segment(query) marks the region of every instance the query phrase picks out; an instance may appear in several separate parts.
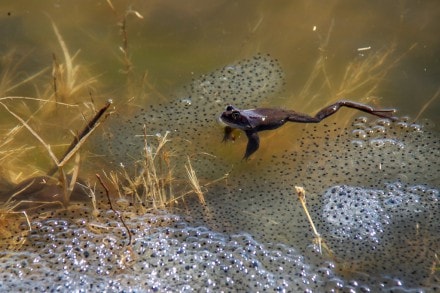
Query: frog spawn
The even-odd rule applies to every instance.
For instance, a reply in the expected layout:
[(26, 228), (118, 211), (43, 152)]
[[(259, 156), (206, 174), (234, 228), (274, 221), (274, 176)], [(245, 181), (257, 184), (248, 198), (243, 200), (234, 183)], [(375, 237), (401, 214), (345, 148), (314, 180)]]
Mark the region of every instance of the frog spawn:
[[(0, 263), (3, 290), (61, 290), (85, 288), (91, 291), (101, 291), (228, 290), (262, 291), (267, 290), (306, 291), (357, 290), (371, 291), (401, 289), (439, 289), (435, 282), (439, 272), (431, 272), (433, 256), (438, 250), (438, 213), (439, 154), (438, 135), (403, 120), (395, 124), (382, 119), (369, 122), (367, 118), (358, 118), (348, 130), (340, 128), (329, 119), (325, 122), (305, 128), (301, 137), (293, 137), (299, 144), (298, 149), (275, 153), (270, 159), (257, 157), (247, 167), (239, 166), (231, 171), (228, 180), (209, 187), (205, 194), (208, 205), (203, 207), (195, 200), (187, 199), (185, 209), (179, 207), (175, 212), (181, 215), (147, 215), (125, 219), (134, 236), (130, 252), (125, 246), (127, 235), (120, 222), (109, 212), (96, 222), (85, 209), (52, 215), (53, 220), (40, 220), (33, 223), (33, 233), (19, 252), (7, 251)], [(114, 138), (109, 145), (116, 161), (127, 165), (136, 159), (142, 147), (142, 124), (146, 123), (150, 134), (171, 132), (178, 141), (173, 147), (179, 155), (195, 152), (213, 152), (208, 141), (222, 136), (221, 129), (212, 126), (225, 105), (231, 102), (242, 108), (260, 106), (267, 94), (275, 93), (282, 83), (282, 73), (274, 61), (265, 55), (241, 62), (231, 84), (230, 66), (194, 81), (188, 89), (188, 94), (167, 105), (155, 105), (122, 122), (113, 122)], [(294, 185), (304, 186), (307, 193), (307, 203), (320, 233), (335, 255), (334, 259), (318, 253), (310, 228), (293, 190)], [(213, 178), (232, 168), (226, 162), (205, 157), (197, 161), (196, 170), (208, 178)], [(105, 151), (107, 145), (98, 141), (97, 150)]]
[[(249, 232), (258, 240), (265, 242), (279, 242), (292, 245), (311, 258), (311, 262), (321, 271), (330, 272), (321, 258), (316, 256), (316, 246), (312, 245), (313, 235), (293, 189), (294, 184), (304, 186), (308, 195), (307, 202), (319, 231), (334, 254), (336, 267), (331, 270), (334, 278), (326, 284), (325, 289), (336, 288), (382, 290), (390, 290), (396, 286), (411, 288), (434, 288), (438, 273), (431, 270), (435, 262), (435, 253), (439, 250), (440, 236), (434, 231), (440, 231), (438, 219), (439, 213), (438, 204), (440, 199), (438, 189), (440, 148), (437, 134), (424, 129), (420, 124), (402, 128), (407, 122), (390, 123), (382, 118), (370, 122), (365, 117), (356, 119), (349, 129), (341, 129), (335, 124), (323, 124), (304, 129), (301, 137), (294, 137), (301, 145), (298, 151), (290, 151), (272, 155), (269, 163), (263, 159), (256, 158), (251, 172), (231, 173), (227, 186), (211, 188), (207, 200), (211, 212), (208, 219), (203, 211), (193, 208), (188, 211), (188, 219), (228, 233)], [(352, 277), (337, 277), (339, 272)], [(357, 135), (361, 128), (366, 135)], [(408, 264), (417, 257), (417, 264)]]
[(440, 238), (434, 231), (440, 231), (440, 224), (435, 219), (438, 214), (438, 190), (419, 185), (415, 186), (398, 183), (388, 184), (382, 189), (371, 189), (348, 186), (335, 186), (324, 193), (323, 219), (320, 228), (329, 245), (340, 259), (354, 268), (360, 266), (363, 272), (373, 275), (386, 275), (408, 286), (424, 286), (434, 279), (431, 269)]
[(134, 237), (130, 248), (124, 245), (126, 239), (124, 230), (114, 215), (107, 214), (105, 226), (96, 222), (92, 228), (89, 222), (78, 218), (76, 213), (53, 214), (57, 220), (49, 219), (33, 223), (33, 231), (24, 247), (26, 252), (8, 252), (7, 258), (4, 251), (0, 262), (0, 291), (64, 291), (81, 290), (98, 292), (107, 291), (115, 292), (128, 291), (157, 292), (170, 291), (202, 291), (221, 290), (263, 291), (268, 289), (304, 291), (308, 288), (316, 288), (320, 283), (319, 279), (305, 262), (303, 257), (293, 249), (281, 244), (261, 244), (247, 234), (229, 235), (214, 232), (203, 227), (193, 227), (177, 216), (148, 214), (130, 219), (129, 223)]
[[(142, 158), (143, 136), (142, 125), (146, 125), (147, 135), (164, 135), (167, 131), (171, 133), (170, 149), (175, 153), (176, 165), (181, 165), (178, 160), (192, 154), (212, 154), (213, 150), (220, 145), (221, 137), (218, 133), (221, 128), (218, 123), (217, 118), (227, 104), (233, 102), (239, 106), (248, 107), (256, 106), (282, 89), (283, 83), (283, 73), (277, 61), (266, 55), (258, 54), (252, 58), (243, 60), (234, 64), (228, 65), (218, 70), (194, 80), (190, 85), (183, 89), (178, 98), (170, 103), (153, 105), (146, 109), (142, 109), (132, 117), (122, 121), (119, 117), (111, 122), (108, 128), (112, 135), (110, 140), (101, 140), (95, 141), (95, 150), (102, 154), (111, 153), (109, 160), (114, 161), (118, 166), (120, 162), (126, 165)], [(226, 169), (214, 159), (202, 155), (202, 164), (216, 164), (209, 171), (215, 174), (210, 178), (215, 179), (224, 174)], [(195, 159), (194, 166), (198, 168), (199, 160)], [(213, 142), (213, 138), (218, 138), (219, 144)], [(177, 177), (181, 173), (177, 172)]]

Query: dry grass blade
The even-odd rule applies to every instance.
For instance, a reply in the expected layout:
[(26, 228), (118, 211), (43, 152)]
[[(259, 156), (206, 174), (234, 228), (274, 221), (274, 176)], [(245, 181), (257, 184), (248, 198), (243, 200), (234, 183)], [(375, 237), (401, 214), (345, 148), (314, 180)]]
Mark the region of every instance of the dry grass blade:
[(13, 96), (7, 96), (9, 97), (4, 97), (0, 98), (0, 101), (7, 100), (29, 100), (41, 102), (46, 103), (56, 103), (57, 105), (61, 105), (69, 107), (79, 107), (78, 105), (60, 102), (49, 100), (38, 98), (29, 97)]
[(71, 179), (70, 178), (70, 183), (68, 184), (66, 194), (67, 194), (66, 198), (70, 199), (70, 197), (74, 189), (77, 182), (78, 176), (79, 175), (80, 163), (81, 157), (79, 151), (75, 156), (74, 166)]
[(4, 103), (0, 102), (0, 103), (6, 110), (8, 112), (18, 120), (19, 120), (22, 125), (29, 130), (29, 131), (44, 147), (48, 153), (50, 157), (57, 166), (59, 166), (59, 162), (55, 155), (52, 151), (50, 145), (47, 144), (28, 124), (28, 123), (19, 116), (9, 109)]
[(436, 92), (433, 96), (429, 101), (425, 103), (415, 118), (414, 121), (418, 120), (423, 113), (431, 104), (433, 102), (440, 96), (440, 87), (439, 87)]
[(324, 247), (327, 252), (330, 256), (334, 256), (332, 252), (328, 247), (323, 240), (321, 236), (318, 232), (314, 224), (310, 214), (307, 207), (306, 202), (305, 194), (305, 190), (303, 187), (295, 186), (295, 189), (299, 199), (305, 212), (312, 229), (315, 236), (315, 240), (318, 244), (319, 248), (319, 251), (322, 255), (322, 247)]
[(68, 50), (67, 46), (58, 29), (54, 22), (52, 20), (52, 26), (55, 34), (61, 47), (63, 53), (66, 66), (66, 82), (67, 86), (69, 89), (73, 89), (74, 83), (75, 72), (74, 70), (72, 58)]
[(122, 64), (123, 62), (125, 68), (123, 73), (127, 74), (131, 73), (133, 69), (133, 63), (132, 63), (129, 51), (129, 43), (127, 29), (127, 19), (129, 15), (133, 15), (140, 19), (145, 19), (138, 11), (134, 10), (130, 7), (126, 10), (122, 14), (117, 11), (111, 0), (107, 0), (107, 3), (112, 11), (118, 19), (118, 24), (122, 38), (122, 44), (119, 48), (123, 55), (122, 60)]
[(74, 64), (75, 59), (79, 53), (79, 50), (72, 56), (69, 51), (65, 42), (55, 23), (52, 20), (52, 26), (64, 57), (64, 63), (59, 63), (56, 58), (56, 54), (53, 54), (52, 74), (53, 82), (49, 89), (54, 92), (55, 99), (65, 100), (69, 99), (70, 100), (79, 98), (75, 96), (75, 94), (85, 89), (90, 85), (96, 82), (96, 77), (86, 79), (82, 79), (85, 74), (81, 73), (83, 66)]
[(148, 143), (147, 138), (148, 137), (146, 125), (144, 125), (144, 158), (141, 169), (143, 170), (140, 176), (143, 188), (146, 191), (145, 196), (145, 200), (147, 201), (151, 200), (154, 208), (165, 208), (167, 204), (172, 203), (172, 189), (171, 187), (173, 179), (167, 152), (164, 147), (169, 141), (168, 136), (169, 132), (166, 132), (164, 136), (157, 137), (158, 141), (158, 145), (155, 149)]
[(186, 165), (185, 164), (185, 169), (186, 169), (190, 184), (192, 186), (193, 190), (197, 195), (199, 199), (200, 203), (203, 203), (201, 204), (206, 205), (206, 203), (203, 192), (202, 192), (200, 184), (194, 169), (193, 168), (191, 164), (190, 158), (188, 157), (187, 159), (188, 161)]
[[(27, 151), (33, 150), (36, 147), (30, 146), (7, 146), (14, 141), (15, 138), (21, 131), (26, 125), (22, 123), (15, 126), (5, 133), (1, 135), (0, 142), (0, 161), (4, 161), (8, 157), (12, 155), (16, 158)], [(38, 110), (33, 113), (25, 122), (29, 121), (48, 103), (53, 103), (64, 106), (77, 108), (79, 106), (71, 104), (58, 102), (51, 100), (30, 97), (16, 96), (9, 96), (7, 97), (0, 98), (0, 102), (13, 101), (30, 101), (41, 102), (41, 105)]]
[(106, 1), (107, 3), (110, 7), (113, 12), (116, 13), (116, 10), (112, 2), (110, 1), (112, 0), (108, 0)]
[(22, 54), (16, 54), (14, 49), (8, 52), (2, 52), (2, 55), (0, 57), (0, 95), (6, 95), (6, 93), (11, 91), (19, 87), (32, 81), (43, 74), (48, 70), (48, 67), (42, 69), (24, 78), (23, 77), (23, 73), (20, 67), (24, 60), (28, 57), (27, 55), (19, 57)]
[(135, 162), (131, 167), (135, 172), (128, 172), (124, 165), (121, 164), (122, 170), (118, 171), (112, 171), (108, 174), (104, 172), (105, 175), (110, 182), (117, 193), (121, 201), (124, 201), (127, 196), (131, 196), (131, 201), (143, 212), (147, 212), (148, 209), (164, 209), (175, 202), (173, 194), (173, 186), (174, 181), (169, 152), (164, 146), (169, 142), (167, 131), (164, 136), (155, 136), (158, 142), (155, 146), (148, 141), (146, 126), (144, 125), (142, 137), (144, 141), (143, 155), (143, 159)]
[(10, 91), (30, 81), (31, 81), (44, 73), (49, 69), (47, 68), (45, 68), (41, 70), (28, 77), (13, 85), (6, 89), (6, 92)]

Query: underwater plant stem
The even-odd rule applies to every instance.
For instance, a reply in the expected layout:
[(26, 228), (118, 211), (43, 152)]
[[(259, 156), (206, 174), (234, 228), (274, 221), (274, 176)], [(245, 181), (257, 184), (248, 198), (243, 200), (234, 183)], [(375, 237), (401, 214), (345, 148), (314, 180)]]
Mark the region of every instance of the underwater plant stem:
[(128, 235), (128, 242), (127, 246), (131, 245), (132, 240), (132, 236), (130, 231), (128, 227), (122, 217), (122, 216), (119, 211), (118, 211), (114, 209), (111, 201), (108, 187), (105, 184), (99, 174), (95, 174), (95, 175), (103, 188), (105, 189), (105, 193), (108, 200), (109, 205), (111, 210), (114, 212), (121, 222), (126, 230)]

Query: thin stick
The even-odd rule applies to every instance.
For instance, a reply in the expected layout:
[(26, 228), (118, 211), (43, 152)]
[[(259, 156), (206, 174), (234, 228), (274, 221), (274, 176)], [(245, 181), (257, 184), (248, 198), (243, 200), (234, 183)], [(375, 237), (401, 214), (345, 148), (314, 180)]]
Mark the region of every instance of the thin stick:
[(109, 99), (103, 108), (100, 109), (93, 118), (86, 126), (78, 136), (74, 138), (74, 139), (64, 154), (59, 164), (50, 170), (46, 175), (51, 176), (59, 169), (59, 167), (64, 165), (76, 152), (82, 145), (91, 133), (95, 130), (98, 125), (99, 120), (108, 109), (112, 103), (112, 99)]
[(128, 242), (127, 246), (131, 245), (132, 240), (132, 236), (130, 231), (128, 227), (124, 221), (121, 215), (118, 211), (114, 209), (110, 198), (109, 191), (108, 187), (105, 185), (99, 174), (95, 174), (103, 188), (105, 189), (105, 191), (108, 201), (110, 208), (117, 216), (118, 217), (125, 228), (127, 232), (128, 236)]

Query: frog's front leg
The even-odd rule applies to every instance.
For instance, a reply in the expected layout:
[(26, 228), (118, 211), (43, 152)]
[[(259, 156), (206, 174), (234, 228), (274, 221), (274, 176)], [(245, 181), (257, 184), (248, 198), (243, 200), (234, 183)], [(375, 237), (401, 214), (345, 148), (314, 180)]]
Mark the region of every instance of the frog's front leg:
[(230, 140), (234, 140), (234, 138), (232, 134), (233, 130), (234, 129), (228, 126), (227, 125), (224, 129), (224, 136), (222, 142), (226, 142)]

